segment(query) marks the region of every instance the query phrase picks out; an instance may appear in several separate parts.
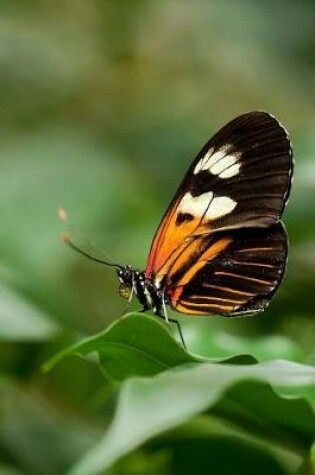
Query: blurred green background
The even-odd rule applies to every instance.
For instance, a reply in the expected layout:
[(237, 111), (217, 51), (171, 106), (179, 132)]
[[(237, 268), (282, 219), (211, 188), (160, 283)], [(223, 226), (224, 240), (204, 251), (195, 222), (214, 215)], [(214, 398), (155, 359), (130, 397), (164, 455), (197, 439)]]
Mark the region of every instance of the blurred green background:
[[(277, 116), (290, 132), (296, 160), (294, 187), (284, 220), (290, 237), (290, 256), (285, 280), (271, 306), (263, 315), (250, 319), (180, 318), (189, 348), (202, 355), (221, 356), (236, 353), (252, 353), (261, 360), (284, 358), (315, 364), (314, 288), (315, 284), (315, 4), (312, 0), (267, 2), (247, 0), (225, 1), (127, 0), (1, 0), (0, 12), (0, 339), (0, 474), (62, 474), (98, 440), (110, 422), (115, 405), (117, 386), (104, 380), (96, 366), (70, 357), (49, 375), (42, 375), (38, 368), (54, 352), (80, 337), (100, 330), (124, 313), (125, 303), (117, 294), (117, 279), (112, 269), (94, 264), (67, 249), (58, 238), (64, 227), (57, 220), (56, 209), (67, 208), (73, 235), (77, 243), (101, 257), (107, 254), (121, 262), (144, 268), (151, 241), (160, 218), (194, 156), (213, 133), (233, 117), (250, 110), (263, 109)], [(149, 458), (137, 452), (128, 465), (115, 468), (118, 474), (161, 473), (158, 454)]]

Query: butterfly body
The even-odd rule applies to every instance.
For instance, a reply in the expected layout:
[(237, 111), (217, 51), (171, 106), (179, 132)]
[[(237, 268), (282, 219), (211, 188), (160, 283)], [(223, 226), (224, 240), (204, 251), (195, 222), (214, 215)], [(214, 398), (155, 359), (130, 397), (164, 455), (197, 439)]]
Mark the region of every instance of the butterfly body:
[(116, 271), (121, 284), (119, 290), (122, 295), (129, 300), (131, 300), (133, 295), (135, 295), (142, 306), (143, 311), (152, 310), (157, 315), (164, 318), (165, 317), (164, 308), (166, 301), (163, 288), (158, 288), (150, 278), (146, 278), (145, 271), (141, 271), (134, 269), (130, 266), (123, 266)]

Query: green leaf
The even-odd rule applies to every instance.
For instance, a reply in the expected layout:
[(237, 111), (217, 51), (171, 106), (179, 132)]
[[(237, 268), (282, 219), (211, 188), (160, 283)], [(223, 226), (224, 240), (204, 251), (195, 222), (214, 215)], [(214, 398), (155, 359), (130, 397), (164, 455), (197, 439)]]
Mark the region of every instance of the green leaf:
[[(286, 475), (288, 473), (270, 450), (267, 450), (252, 441), (246, 440), (239, 437), (216, 435), (209, 437), (202, 437), (199, 435), (192, 437), (183, 437), (170, 441), (166, 441), (154, 449), (160, 452), (167, 447), (167, 452), (171, 459), (171, 465), (175, 470), (171, 472), (182, 475), (190, 475), (196, 473), (196, 466), (198, 466), (198, 475), (208, 475), (211, 466), (211, 473), (229, 475), (271, 475)], [(155, 455), (155, 450), (149, 456)], [(127, 456), (126, 466), (129, 461)]]
[[(112, 425), (103, 438), (71, 471), (71, 475), (85, 475), (102, 473), (120, 458), (155, 436), (180, 425), (189, 420), (195, 415), (218, 405), (224, 398), (234, 397), (233, 393), (237, 384), (246, 381), (255, 381), (249, 391), (239, 390), (238, 401), (242, 400), (242, 412), (250, 412), (251, 418), (255, 419), (256, 414), (262, 412), (264, 418), (269, 407), (269, 415), (266, 424), (279, 444), (287, 446), (287, 441), (282, 438), (283, 429), (290, 440), (290, 448), (294, 447), (298, 453), (307, 451), (315, 432), (315, 417), (307, 401), (283, 398), (273, 393), (269, 393), (267, 403), (260, 396), (260, 384), (272, 384), (275, 390), (283, 395), (293, 387), (297, 396), (304, 396), (304, 389), (315, 384), (315, 368), (283, 361), (275, 361), (246, 366), (221, 365), (210, 363), (194, 364), (189, 367), (176, 368), (162, 373), (150, 379), (136, 378), (125, 382), (121, 391), (117, 409)], [(230, 403), (221, 403), (226, 410), (230, 410), (230, 415), (239, 413), (239, 404), (234, 411)], [(296, 444), (296, 431), (303, 431), (303, 439)], [(275, 409), (270, 409), (270, 402), (276, 402)], [(263, 391), (269, 391), (267, 385)]]
[(19, 341), (39, 341), (46, 340), (54, 336), (58, 331), (58, 325), (51, 320), (44, 312), (40, 310), (32, 303), (16, 291), (4, 285), (0, 285), (0, 340)]
[[(213, 414), (231, 422), (253, 433), (263, 435), (270, 441), (277, 442), (282, 441), (283, 445), (288, 447), (294, 451), (302, 454), (305, 449), (307, 450), (311, 443), (315, 434), (315, 419), (311, 410), (304, 410), (306, 402), (301, 399), (296, 399), (293, 401), (283, 400), (277, 396), (271, 387), (259, 381), (242, 381), (235, 386), (231, 387), (212, 409)], [(306, 397), (306, 393), (298, 385), (298, 394)], [(279, 362), (272, 362), (274, 368)]]
[[(301, 465), (301, 457), (291, 450), (284, 450), (276, 445), (273, 440), (263, 439), (245, 431), (242, 427), (237, 426), (233, 421), (229, 422), (226, 418), (221, 419), (209, 412), (195, 417), (186, 423), (153, 438), (136, 450), (123, 457), (109, 472), (118, 475), (133, 473), (130, 468), (134, 460), (138, 459), (141, 454), (143, 471), (138, 468), (137, 475), (152, 473), (146, 470), (146, 466), (159, 455), (164, 465), (158, 473), (189, 475), (195, 472), (198, 466), (198, 475), (207, 475), (211, 465), (211, 472), (233, 475), (260, 474), (276, 475), (280, 474), (296, 474)], [(267, 386), (261, 383), (259, 389)]]
[(131, 313), (116, 321), (105, 330), (66, 349), (55, 356), (44, 365), (43, 370), (48, 371), (67, 355), (75, 354), (81, 356), (97, 351), (101, 367), (106, 375), (116, 380), (122, 380), (137, 375), (147, 376), (154, 375), (169, 368), (183, 364), (200, 361), (200, 359), (189, 354), (172, 337), (163, 324), (152, 317), (143, 314)]
[(102, 369), (109, 376), (116, 380), (122, 380), (136, 375), (145, 376), (151, 376), (172, 367), (187, 363), (200, 361), (200, 359), (191, 355), (179, 344), (173, 339), (166, 327), (155, 318), (146, 316), (142, 314), (130, 314), (123, 318), (119, 323), (113, 324), (106, 333), (105, 344), (103, 344), (102, 337), (98, 339), (99, 349), (99, 356)]
[[(113, 323), (110, 327), (96, 335), (86, 339), (64, 350), (55, 356), (43, 366), (44, 371), (50, 370), (67, 355), (75, 354), (82, 356), (97, 351), (102, 371), (110, 378), (120, 381), (135, 376), (152, 376), (173, 367), (184, 364), (205, 361), (205, 359), (189, 353), (178, 343), (174, 339), (164, 325), (154, 317), (149, 316), (142, 313), (130, 313)], [(229, 363), (246, 364), (254, 362), (250, 356), (238, 355), (229, 359)]]
[(278, 358), (301, 362), (303, 353), (296, 343), (281, 335), (265, 335), (262, 337), (245, 337), (238, 335), (234, 335), (214, 326), (211, 331), (207, 322), (198, 325), (194, 322), (190, 322), (185, 328), (185, 335), (187, 335), (187, 340), (189, 348), (194, 352), (205, 357), (209, 357), (215, 354), (223, 358), (235, 354), (249, 353), (259, 361), (273, 360)]

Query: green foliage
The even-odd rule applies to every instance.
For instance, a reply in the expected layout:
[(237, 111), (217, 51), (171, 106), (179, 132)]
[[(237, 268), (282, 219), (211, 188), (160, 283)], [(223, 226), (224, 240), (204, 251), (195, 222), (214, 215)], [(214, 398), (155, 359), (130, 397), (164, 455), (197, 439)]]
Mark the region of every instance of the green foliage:
[(139, 314), (130, 314), (121, 318), (107, 329), (96, 335), (74, 345), (58, 354), (43, 366), (44, 371), (49, 370), (66, 355), (75, 354), (83, 356), (93, 352), (97, 352), (101, 367), (105, 374), (115, 380), (120, 381), (135, 376), (152, 376), (172, 367), (187, 363), (198, 361), (198, 358), (188, 354), (182, 347), (173, 340), (165, 327), (153, 318)]
[[(93, 464), (102, 459), (102, 443), (108, 455), (109, 475), (183, 475), (205, 473), (311, 475), (309, 453), (315, 389), (304, 373), (315, 363), (315, 323), (314, 314), (315, 260), (314, 167), (315, 145), (314, 83), (315, 3), (308, 0), (266, 3), (256, 0), (242, 0), (217, 2), (164, 0), (152, 2), (64, 0), (60, 1), (2, 0), (0, 7), (0, 218), (0, 473), (13, 475), (60, 475), (87, 467), (86, 461), (96, 453)], [(296, 162), (294, 186), (284, 217), (291, 246), (285, 279), (269, 308), (259, 317), (234, 319), (175, 316), (180, 319), (189, 352), (183, 350), (159, 319), (133, 313), (120, 319), (125, 305), (117, 294), (117, 279), (112, 269), (90, 263), (61, 244), (59, 234), (68, 230), (78, 245), (102, 258), (108, 254), (117, 261), (143, 269), (156, 227), (180, 180), (203, 143), (231, 117), (258, 108), (276, 114), (291, 134)], [(60, 351), (50, 366), (67, 354), (80, 353), (82, 358), (68, 357), (47, 374), (39, 371), (44, 362)], [(66, 207), (70, 223), (65, 226), (57, 222), (56, 209)], [(109, 435), (120, 426), (119, 440), (113, 440), (110, 455)], [(134, 446), (133, 450), (124, 451), (120, 441)], [(277, 363), (273, 360), (289, 360), (300, 365)], [(133, 432), (143, 439), (133, 440)], [(155, 416), (162, 425), (152, 423)], [(311, 459), (315, 470), (313, 447)]]
[[(67, 355), (76, 354), (82, 356), (97, 352), (101, 368), (105, 374), (114, 380), (120, 381), (135, 376), (153, 376), (167, 369), (181, 365), (206, 360), (185, 351), (182, 346), (173, 339), (165, 327), (153, 317), (137, 313), (133, 313), (120, 318), (107, 329), (98, 334), (71, 346), (57, 354), (43, 366), (43, 371), (48, 371)], [(231, 363), (251, 363), (256, 360), (246, 355), (235, 355), (224, 361)]]
[[(96, 474), (104, 472), (122, 457), (156, 437), (189, 421), (195, 416), (203, 412), (236, 425), (255, 438), (267, 439), (280, 449), (291, 450), (304, 460), (308, 457), (315, 433), (315, 399), (308, 390), (315, 388), (315, 368), (308, 366), (279, 360), (247, 365), (240, 365), (214, 363), (190, 354), (175, 342), (165, 328), (153, 318), (140, 314), (128, 314), (99, 334), (76, 344), (58, 354), (43, 367), (48, 371), (66, 355), (75, 354), (82, 356), (96, 352), (103, 372), (116, 380), (126, 380), (121, 389), (115, 416), (110, 428), (102, 439), (83, 459), (79, 461), (70, 473), (74, 475)], [(234, 459), (241, 472), (248, 450), (254, 458), (254, 452), (243, 441), (239, 451), (231, 438), (226, 437), (220, 442), (230, 450), (235, 450)], [(260, 449), (259, 456), (262, 460), (262, 469), (272, 464), (272, 459)], [(220, 439), (214, 438), (206, 444), (216, 453), (215, 444), (219, 444)], [(271, 473), (284, 473), (275, 462)]]

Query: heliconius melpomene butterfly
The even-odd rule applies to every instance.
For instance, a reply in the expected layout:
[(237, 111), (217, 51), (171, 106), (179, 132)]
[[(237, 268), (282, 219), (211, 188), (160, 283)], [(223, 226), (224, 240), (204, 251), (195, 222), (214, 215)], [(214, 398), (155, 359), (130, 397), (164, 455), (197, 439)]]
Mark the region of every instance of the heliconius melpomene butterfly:
[[(229, 317), (260, 312), (267, 306), (282, 280), (287, 258), (287, 239), (284, 227), (280, 219), (289, 196), (293, 170), (293, 154), (288, 134), (280, 123), (271, 115), (265, 112), (255, 111), (238, 116), (226, 125), (208, 141), (198, 154), (190, 167), (162, 219), (152, 243), (145, 271), (140, 271), (108, 261), (101, 261), (116, 267), (120, 283), (120, 294), (131, 301), (133, 294), (137, 297), (144, 310), (151, 310), (158, 316), (176, 323), (183, 341), (178, 321), (167, 318), (166, 305), (184, 314), (197, 315), (211, 315), (218, 314)], [(71, 241), (67, 238), (68, 243), (81, 252)]]

